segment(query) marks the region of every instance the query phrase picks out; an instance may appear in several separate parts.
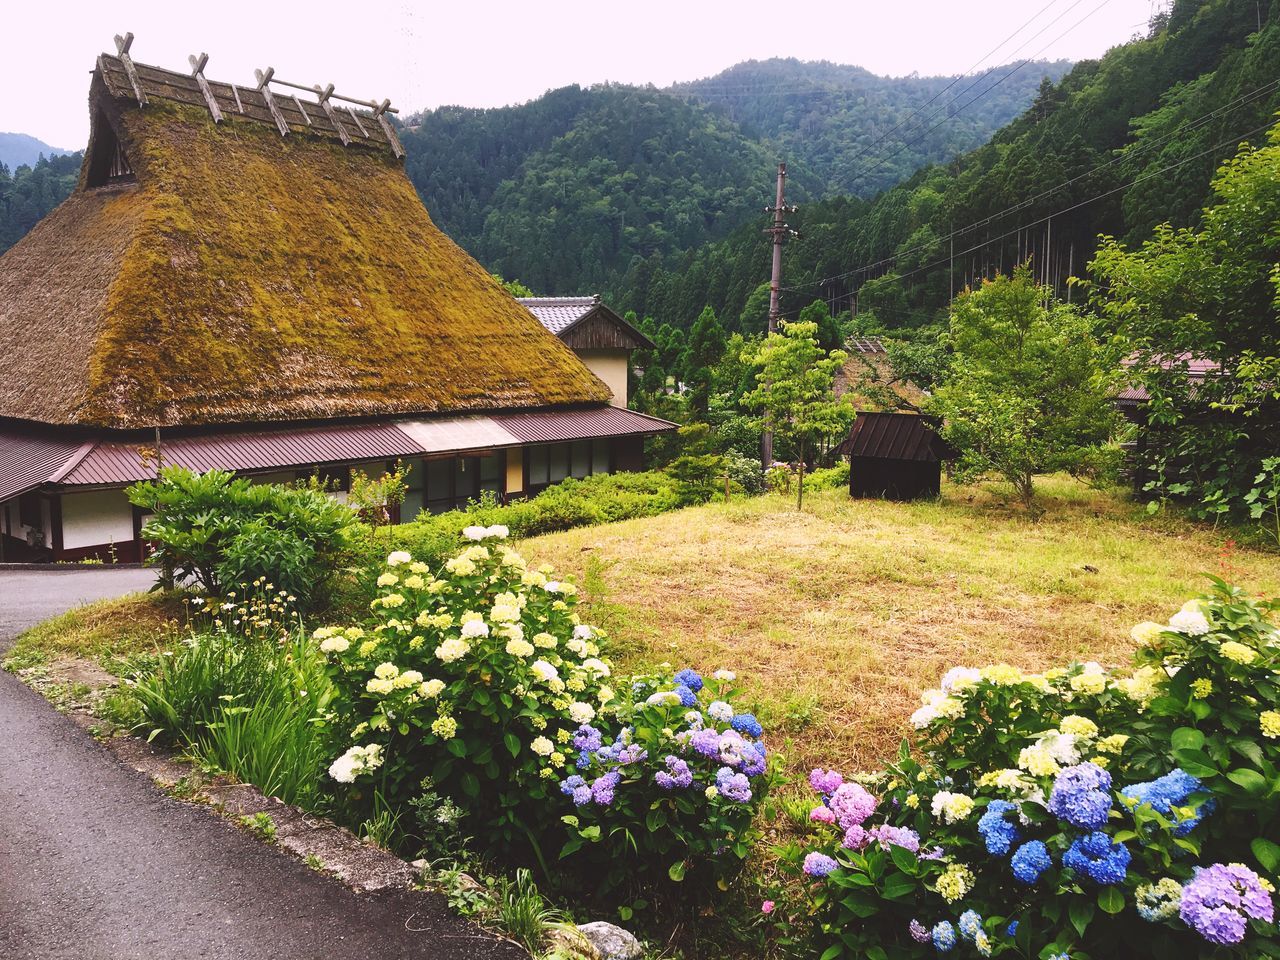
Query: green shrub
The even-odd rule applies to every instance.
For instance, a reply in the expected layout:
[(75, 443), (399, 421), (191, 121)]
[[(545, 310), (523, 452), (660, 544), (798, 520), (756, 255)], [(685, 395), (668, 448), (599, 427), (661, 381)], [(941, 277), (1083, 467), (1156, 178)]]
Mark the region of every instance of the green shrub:
[(370, 564), (379, 565), (386, 553), (398, 550), (406, 551), (422, 562), (436, 566), (458, 549), (462, 530), (469, 526), (506, 526), (513, 537), (528, 537), (589, 525), (657, 515), (684, 506), (678, 482), (662, 471), (594, 475), (584, 479), (568, 479), (545, 490), (532, 498), (501, 505), (491, 499), (483, 500), (467, 509), (432, 515), (424, 515), (408, 523), (392, 527), (373, 541), (378, 554), (368, 557)]
[(955, 949), (961, 955), (1075, 958), (1252, 957), (1277, 955), (1272, 896), (1280, 858), (1280, 822), (1275, 799), (1280, 793), (1280, 633), (1268, 619), (1280, 603), (1255, 601), (1216, 579), (1214, 593), (1186, 604), (1168, 623), (1135, 626), (1137, 670), (1112, 673), (1093, 663), (1028, 675), (1008, 665), (950, 670), (912, 718), (920, 734), (913, 750), (905, 741), (898, 759), (864, 787), (829, 771), (815, 770), (809, 781), (818, 796), (807, 841), (786, 847), (785, 858), (805, 881), (803, 901), (780, 912), (785, 930), (824, 957), (930, 957)]
[[(141, 718), (136, 727), (177, 744), (206, 763), (285, 801), (310, 807), (318, 804), (329, 744), (322, 724), (333, 692), (314, 644), (282, 615), (270, 629), (254, 613), (250, 602), (219, 612), (218, 622), (187, 638), (172, 655), (165, 654), (140, 667), (128, 683)], [(130, 713), (116, 704), (117, 714)]]
[(848, 488), (850, 481), (850, 466), (848, 462), (842, 462), (831, 467), (816, 469), (807, 475), (805, 482), (807, 488), (814, 490)]
[(158, 480), (135, 484), (125, 490), (131, 503), (153, 514), (141, 533), (156, 544), (150, 562), (216, 596), (260, 578), (285, 590), (307, 607), (324, 597), (324, 588), (349, 545), (357, 523), (352, 511), (320, 490), (311, 487), (258, 484), (219, 470), (200, 474), (178, 467), (167, 467)]

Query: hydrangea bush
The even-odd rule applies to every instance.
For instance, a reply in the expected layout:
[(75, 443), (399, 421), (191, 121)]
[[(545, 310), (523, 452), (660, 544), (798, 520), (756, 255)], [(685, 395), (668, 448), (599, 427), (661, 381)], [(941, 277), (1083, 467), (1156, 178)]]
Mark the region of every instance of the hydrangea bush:
[(751, 821), (773, 782), (761, 724), (753, 715), (733, 708), (735, 674), (721, 670), (706, 678), (688, 668), (675, 672), (632, 678), (612, 719), (621, 729), (612, 737), (598, 725), (584, 724), (574, 735), (574, 772), (560, 783), (562, 792), (575, 809), (565, 820), (575, 831), (562, 852), (594, 854), (593, 874), (605, 888), (660, 888), (665, 880), (682, 882), (689, 873), (706, 882), (724, 884), (737, 871), (759, 837)]
[(392, 552), (379, 578), (373, 627), (324, 627), (313, 634), (337, 692), (333, 727), (340, 735), (328, 776), (353, 822), (382, 809), (402, 813), (421, 806), (424, 779), (434, 794), (459, 804), (475, 842), (506, 859), (521, 859), (528, 850), (550, 876), (566, 879), (555, 867), (557, 850), (601, 893), (680, 882), (688, 871), (717, 881), (728, 877), (752, 847), (752, 815), (769, 786), (763, 729), (753, 716), (730, 707), (733, 675), (721, 672), (705, 680), (693, 671), (619, 679), (600, 649), (601, 633), (578, 619), (574, 584), (555, 579), (550, 568), (533, 569), (504, 542), (506, 527), (468, 527), (463, 533), (474, 543), (435, 571), (406, 552)]
[(329, 771), (341, 798), (357, 812), (376, 807), (403, 811), (416, 796), (424, 777), (430, 777), (436, 790), (463, 806), (482, 846), (509, 854), (530, 849), (541, 859), (548, 832), (563, 834), (560, 782), (569, 763), (574, 732), (583, 724), (602, 719), (615, 708), (610, 663), (599, 656), (598, 633), (576, 616), (574, 584), (554, 579), (550, 568), (530, 569), (519, 554), (504, 544), (505, 527), (468, 527), (463, 534), (474, 543), (435, 571), (402, 551), (391, 553), (378, 580), (378, 596), (371, 602), (376, 623), (369, 629), (324, 627), (314, 633), (337, 691), (334, 726), (343, 738)]
[(792, 942), (815, 942), (821, 960), (848, 957), (1017, 956), (1053, 960), (1134, 957), (1280, 956), (1274, 923), (1273, 880), (1280, 865), (1280, 774), (1280, 634), (1269, 619), (1280, 603), (1255, 601), (1216, 579), (1214, 593), (1190, 602), (1163, 624), (1142, 623), (1132, 631), (1138, 646), (1135, 669), (1116, 673), (1091, 662), (1031, 675), (1006, 665), (948, 671), (911, 719), (919, 734), (884, 771), (860, 784), (818, 769), (809, 777), (815, 803), (806, 840), (783, 851), (807, 895), (789, 910), (772, 906)]

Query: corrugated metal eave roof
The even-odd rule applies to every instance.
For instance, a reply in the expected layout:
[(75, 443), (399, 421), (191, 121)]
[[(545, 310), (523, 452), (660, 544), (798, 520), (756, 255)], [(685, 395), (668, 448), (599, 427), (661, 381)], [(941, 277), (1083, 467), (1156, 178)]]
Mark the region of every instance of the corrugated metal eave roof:
[(83, 446), (81, 441), (75, 440), (38, 438), (16, 433), (0, 432), (0, 501), (6, 500), (40, 486), (56, 475)]

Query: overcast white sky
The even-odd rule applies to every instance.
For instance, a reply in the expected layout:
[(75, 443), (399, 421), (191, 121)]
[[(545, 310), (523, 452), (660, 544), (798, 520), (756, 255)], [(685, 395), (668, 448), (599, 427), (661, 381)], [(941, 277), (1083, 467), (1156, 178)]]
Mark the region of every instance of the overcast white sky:
[[(0, 131), (26, 132), (58, 147), (77, 148), (87, 140), (87, 76), (99, 51), (114, 51), (112, 35), (130, 30), (136, 35), (132, 53), (137, 61), (186, 70), (188, 53), (208, 52), (210, 78), (252, 85), (254, 67), (274, 66), (279, 77), (301, 83), (334, 82), (341, 93), (368, 99), (388, 97), (404, 111), (447, 104), (493, 106), (526, 101), (560, 85), (606, 81), (662, 84), (708, 76), (742, 60), (783, 56), (857, 64), (881, 74), (949, 74), (964, 71), (1025, 24), (1031, 22), (983, 64), (1013, 62), (1030, 56), (1077, 59), (1094, 57), (1141, 30), (1161, 0), (785, 0), (644, 0), (625, 4), (609, 0), (455, 0), (363, 0), (292, 2), (285, 0), (138, 0), (44, 3), (29, 1), (6, 5), (4, 54), (0, 56)], [(782, 26), (771, 24), (776, 11), (781, 11)]]

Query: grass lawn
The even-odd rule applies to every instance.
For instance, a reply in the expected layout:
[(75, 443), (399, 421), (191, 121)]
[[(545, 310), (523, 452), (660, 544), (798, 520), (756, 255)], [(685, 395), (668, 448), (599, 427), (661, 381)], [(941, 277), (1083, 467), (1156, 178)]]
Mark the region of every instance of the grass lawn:
[(1228, 546), (1227, 535), (1172, 519), (1148, 519), (1140, 507), (1116, 494), (1099, 493), (1066, 478), (1041, 481), (1045, 515), (1034, 522), (989, 488), (945, 486), (942, 501), (908, 504), (851, 500), (843, 489), (816, 493), (797, 514), (793, 500), (772, 496), (533, 538), (520, 546), (530, 561), (553, 563), (561, 574), (578, 573), (588, 617), (612, 634), (615, 658), (627, 669), (667, 662), (704, 669), (732, 668), (777, 745), (780, 733), (793, 741), (787, 751), (792, 768), (819, 765), (861, 770), (895, 749), (921, 692), (951, 666), (1004, 662), (1035, 670), (1077, 659), (1122, 664), (1130, 652), (1129, 626), (1143, 619), (1164, 619), (1206, 584), (1200, 574), (1212, 571), (1263, 594), (1280, 590), (1280, 556)]
[(30, 629), (19, 637), (7, 658), (14, 667), (23, 667), (61, 658), (98, 659), (156, 650), (166, 646), (186, 616), (181, 596), (139, 592), (116, 599), (95, 602), (52, 618)]

